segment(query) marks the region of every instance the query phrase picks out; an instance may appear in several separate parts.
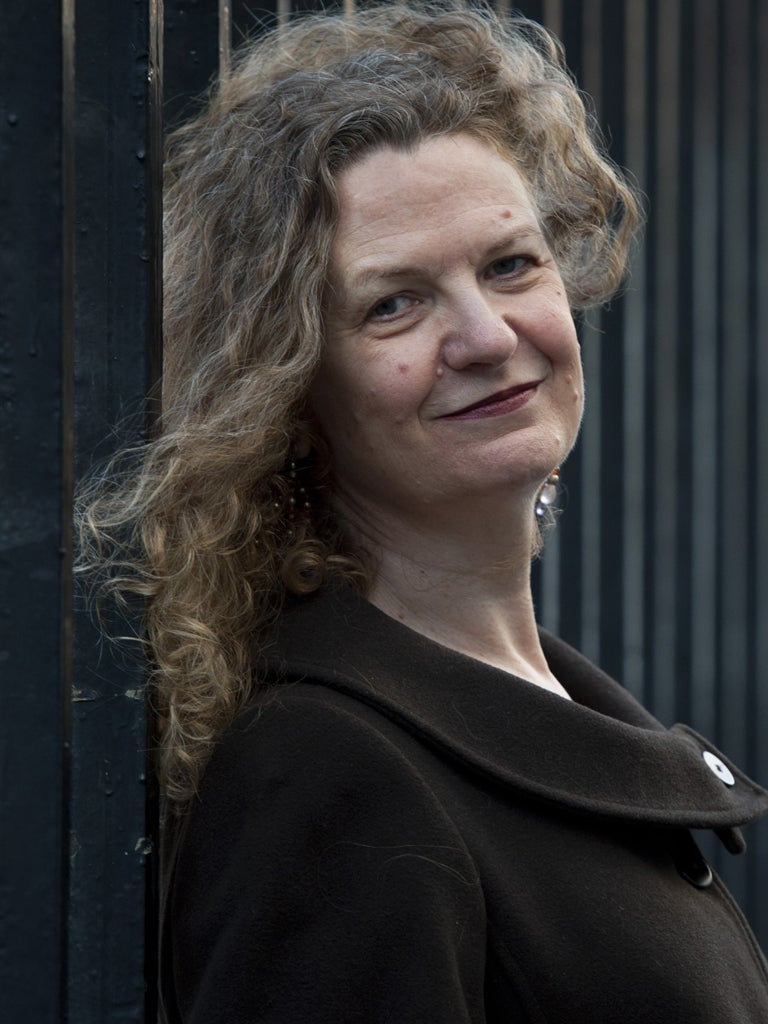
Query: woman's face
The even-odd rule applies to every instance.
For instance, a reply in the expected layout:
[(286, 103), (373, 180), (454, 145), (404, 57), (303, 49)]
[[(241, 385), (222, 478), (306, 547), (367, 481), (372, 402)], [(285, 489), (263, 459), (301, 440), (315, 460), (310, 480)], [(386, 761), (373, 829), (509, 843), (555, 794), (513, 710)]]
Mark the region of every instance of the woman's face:
[(326, 344), (322, 363), (310, 396), (311, 409), (332, 451), (335, 498), (359, 514), (430, 521), (440, 506), (490, 495), (508, 496), (515, 490), (531, 500), (542, 480), (567, 455), (577, 435), (582, 410), (583, 392), (579, 347), (563, 283), (543, 236), (525, 183), (517, 169), (490, 146), (466, 134), (429, 138), (410, 153), (386, 147), (372, 153), (339, 175), (340, 221), (332, 250)]

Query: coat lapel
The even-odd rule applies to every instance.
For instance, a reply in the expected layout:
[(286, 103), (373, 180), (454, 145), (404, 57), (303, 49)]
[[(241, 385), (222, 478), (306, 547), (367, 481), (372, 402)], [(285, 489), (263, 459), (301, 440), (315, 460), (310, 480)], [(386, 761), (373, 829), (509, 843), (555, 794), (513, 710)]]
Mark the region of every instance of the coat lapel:
[[(768, 812), (768, 795), (702, 737), (684, 725), (666, 729), (613, 680), (562, 641), (542, 631), (542, 645), (550, 667), (573, 699), (569, 702), (533, 684), (433, 642), (392, 619), (347, 588), (338, 588), (304, 599), (287, 610), (262, 670), (272, 681), (304, 681), (329, 687), (374, 707), (441, 752), (526, 797), (555, 803), (582, 813), (651, 824), (720, 829), (747, 823)], [(719, 774), (711, 767), (714, 758), (727, 769)], [(722, 781), (731, 774), (733, 784)]]

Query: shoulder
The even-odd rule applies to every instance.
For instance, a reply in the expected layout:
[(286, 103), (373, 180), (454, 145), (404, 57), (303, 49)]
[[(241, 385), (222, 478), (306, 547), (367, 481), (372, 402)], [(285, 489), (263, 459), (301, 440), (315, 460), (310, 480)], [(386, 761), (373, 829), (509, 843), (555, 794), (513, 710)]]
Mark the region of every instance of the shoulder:
[[(473, 859), (443, 800), (397, 742), (399, 729), (394, 725), (387, 736), (385, 718), (359, 701), (308, 682), (284, 686), (254, 702), (224, 735), (204, 774), (199, 795), (187, 815), (176, 867), (177, 891), (200, 892), (213, 883), (227, 886), (232, 896), (242, 889), (262, 891), (263, 900), (274, 885), (284, 892), (297, 884), (313, 894), (320, 877), (328, 891), (344, 890), (362, 905), (378, 887), (382, 873), (399, 884), (388, 887), (393, 899), (424, 883), (425, 876), (450, 877), (463, 894), (478, 884)], [(230, 900), (216, 901), (221, 910)]]
[(354, 697), (307, 680), (265, 687), (239, 716), (220, 740), (204, 775), (201, 798), (223, 783), (229, 788), (233, 782), (238, 784), (240, 800), (244, 794), (243, 788), (254, 793), (261, 787), (273, 788), (281, 783), (298, 783), (312, 791), (330, 785), (348, 785), (351, 771), (360, 786), (370, 777), (379, 779), (383, 770), (395, 775), (409, 769), (398, 744), (398, 730), (390, 727), (380, 712)]
[[(260, 696), (223, 736), (204, 775), (199, 796), (189, 812), (176, 861), (169, 907), (176, 989), (190, 1021), (303, 1021), (310, 1005), (316, 1021), (451, 1019), (452, 1010), (467, 1000), (482, 1006), (482, 938), (485, 932), (484, 901), (475, 865), (445, 809), (370, 708), (348, 697), (308, 683), (296, 683)], [(412, 951), (427, 943), (419, 959)]]
[(264, 690), (235, 721), (219, 742), (204, 773), (200, 789), (189, 815), (187, 845), (208, 849), (210, 856), (221, 839), (230, 850), (236, 842), (258, 849), (258, 855), (272, 856), (275, 836), (296, 837), (312, 833), (312, 843), (345, 841), (390, 844), (394, 838), (410, 835), (420, 842), (459, 843), (458, 833), (423, 772), (414, 763), (404, 731), (375, 708), (356, 698), (308, 681), (278, 685)]

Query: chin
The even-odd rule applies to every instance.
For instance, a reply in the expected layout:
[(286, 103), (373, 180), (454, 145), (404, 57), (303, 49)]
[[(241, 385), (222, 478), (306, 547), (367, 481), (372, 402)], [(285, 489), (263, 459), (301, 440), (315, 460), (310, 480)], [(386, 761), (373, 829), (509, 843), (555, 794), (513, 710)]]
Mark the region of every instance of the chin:
[(548, 442), (527, 446), (525, 451), (521, 451), (520, 446), (516, 444), (514, 450), (498, 451), (494, 457), (494, 465), (506, 468), (503, 477), (506, 486), (520, 487), (522, 491), (537, 486), (557, 467), (563, 464), (572, 450), (576, 435), (573, 440), (562, 438), (549, 438)]

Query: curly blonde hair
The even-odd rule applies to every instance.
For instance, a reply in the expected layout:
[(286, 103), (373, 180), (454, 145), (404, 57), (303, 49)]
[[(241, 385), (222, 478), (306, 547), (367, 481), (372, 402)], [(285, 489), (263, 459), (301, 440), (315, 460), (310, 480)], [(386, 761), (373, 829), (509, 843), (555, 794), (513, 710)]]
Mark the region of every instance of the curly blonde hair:
[(324, 496), (328, 461), (319, 437), (312, 456), (298, 471), (313, 495), (311, 521), (291, 512), (291, 446), (308, 428), (305, 400), (321, 354), (327, 270), (338, 210), (335, 182), (339, 172), (379, 146), (412, 147), (426, 137), (463, 131), (491, 143), (516, 164), (526, 178), (574, 309), (607, 300), (622, 280), (638, 209), (633, 192), (604, 154), (594, 125), (565, 67), (560, 45), (538, 24), (449, 3), (381, 6), (354, 14), (308, 16), (245, 47), (218, 83), (203, 111), (169, 139), (165, 199), (165, 286), (163, 418), (159, 437), (120, 459), (80, 494), (80, 570), (102, 569), (100, 591), (145, 597), (152, 693), (161, 741), (160, 778), (167, 797), (180, 802), (192, 796), (211, 747), (252, 691), (254, 655), (265, 640), (287, 592), (306, 594), (334, 575), (366, 590), (366, 568), (349, 548)]

